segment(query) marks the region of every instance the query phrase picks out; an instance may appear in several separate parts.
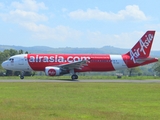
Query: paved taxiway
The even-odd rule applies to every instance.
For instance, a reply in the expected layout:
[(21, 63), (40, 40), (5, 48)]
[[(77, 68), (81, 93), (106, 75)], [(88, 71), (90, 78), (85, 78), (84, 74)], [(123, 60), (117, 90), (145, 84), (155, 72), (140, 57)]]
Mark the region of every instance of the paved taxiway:
[(0, 82), (12, 82), (10, 83), (19, 82), (23, 83), (30, 82), (38, 82), (36, 83), (41, 82), (91, 82), (91, 83), (95, 82), (99, 82), (114, 83), (160, 83), (160, 80), (73, 80), (75, 81), (67, 80), (0, 80)]

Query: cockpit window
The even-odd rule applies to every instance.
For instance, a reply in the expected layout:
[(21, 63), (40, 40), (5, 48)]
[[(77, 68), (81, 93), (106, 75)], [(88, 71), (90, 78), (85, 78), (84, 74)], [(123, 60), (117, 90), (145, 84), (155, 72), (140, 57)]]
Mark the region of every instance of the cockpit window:
[(9, 61), (13, 62), (15, 60), (13, 58), (9, 58)]

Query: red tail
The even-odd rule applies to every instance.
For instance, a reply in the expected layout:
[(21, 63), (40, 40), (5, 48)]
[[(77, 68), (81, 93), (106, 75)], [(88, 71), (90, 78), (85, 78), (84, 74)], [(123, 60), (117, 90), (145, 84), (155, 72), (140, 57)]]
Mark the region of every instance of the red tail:
[(147, 31), (142, 37), (136, 44), (127, 54), (128, 55), (129, 55), (131, 60), (132, 60), (135, 64), (137, 60), (140, 59), (148, 58), (149, 57), (152, 44), (154, 37), (155, 31)]

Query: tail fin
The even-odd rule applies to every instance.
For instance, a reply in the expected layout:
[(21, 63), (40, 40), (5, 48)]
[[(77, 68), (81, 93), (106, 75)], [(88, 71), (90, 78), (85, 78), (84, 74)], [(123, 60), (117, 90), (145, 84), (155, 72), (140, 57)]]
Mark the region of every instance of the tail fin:
[(136, 60), (141, 59), (148, 58), (150, 54), (150, 51), (152, 46), (153, 38), (154, 40), (155, 31), (147, 31), (142, 37), (135, 45), (135, 46), (126, 54), (129, 55), (131, 60), (135, 63), (136, 63)]

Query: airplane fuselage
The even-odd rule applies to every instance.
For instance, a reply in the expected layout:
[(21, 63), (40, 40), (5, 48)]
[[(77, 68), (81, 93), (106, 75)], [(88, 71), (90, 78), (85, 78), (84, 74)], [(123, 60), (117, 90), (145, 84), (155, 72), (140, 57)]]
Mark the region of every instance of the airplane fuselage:
[[(18, 71), (44, 71), (46, 66), (57, 66), (62, 65), (68, 63), (78, 62), (79, 61), (86, 60), (88, 61), (86, 65), (85, 65), (79, 69), (75, 69), (76, 72), (96, 71), (112, 71), (124, 68), (128, 68), (132, 67), (132, 62), (133, 62), (128, 55), (118, 55), (100, 54), (23, 54), (19, 55), (16, 55), (7, 60), (8, 61), (3, 62), (2, 66), (5, 68), (8, 67), (8, 69)], [(154, 60), (144, 62), (142, 65), (148, 64), (149, 63), (154, 62), (158, 59), (154, 59)], [(133, 66), (135, 67), (141, 65), (137, 63), (138, 64)]]

